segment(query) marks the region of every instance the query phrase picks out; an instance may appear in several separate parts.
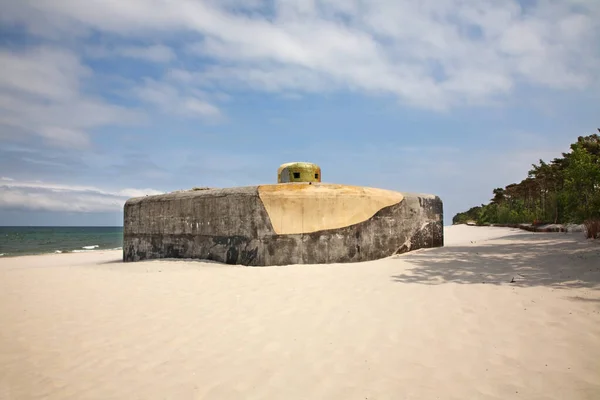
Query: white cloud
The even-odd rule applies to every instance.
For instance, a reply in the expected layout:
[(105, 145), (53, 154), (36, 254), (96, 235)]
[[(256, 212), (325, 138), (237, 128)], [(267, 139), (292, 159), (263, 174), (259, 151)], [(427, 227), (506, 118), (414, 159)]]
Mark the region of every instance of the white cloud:
[(50, 211), (57, 212), (103, 212), (118, 211), (122, 209), (124, 203), (121, 199), (108, 196), (89, 194), (91, 193), (34, 191), (15, 188), (7, 188), (0, 185), (0, 208), (23, 210)]
[(60, 147), (75, 148), (85, 148), (90, 146), (90, 139), (86, 133), (82, 131), (59, 127), (41, 127), (38, 132), (39, 135), (53, 143), (59, 145)]
[(146, 78), (142, 84), (132, 89), (132, 93), (142, 102), (152, 104), (162, 111), (170, 114), (201, 118), (211, 120), (220, 120), (223, 116), (219, 108), (209, 102), (205, 99), (208, 95), (198, 90), (194, 90), (186, 89), (184, 85), (178, 85)]
[[(525, 7), (516, 0), (428, 0), (417, 2), (406, 0), (299, 0), (251, 1), (131, 0), (106, 6), (103, 0), (76, 1), (62, 0), (47, 2), (24, 0), (6, 7), (3, 19), (24, 23), (35, 31), (71, 32), (75, 29), (93, 29), (129, 37), (195, 32), (203, 37), (202, 42), (184, 43), (193, 54), (216, 61), (221, 65), (205, 70), (182, 66), (193, 74), (195, 85), (240, 85), (266, 91), (300, 91), (347, 90), (395, 95), (401, 101), (427, 108), (444, 108), (464, 104), (482, 104), (510, 93), (522, 83), (557, 89), (578, 89), (598, 84), (600, 57), (597, 40), (599, 34), (600, 2), (589, 0), (539, 1)], [(169, 50), (131, 49), (121, 54), (171, 60)], [(36, 17), (46, 15), (47, 23)]]
[(163, 193), (153, 189), (137, 189), (129, 188), (116, 191), (108, 191), (90, 186), (65, 185), (40, 182), (10, 181), (4, 182), (0, 182), (0, 208), (24, 210), (38, 210), (62, 212), (102, 212), (121, 211), (125, 202), (129, 198)]
[(20, 136), (24, 133), (31, 135), (37, 135), (52, 145), (70, 148), (84, 148), (90, 145), (89, 130), (94, 128), (113, 124), (134, 123), (141, 117), (135, 112), (119, 106), (109, 104), (104, 101), (85, 94), (81, 87), (84, 80), (94, 77), (92, 71), (80, 63), (76, 55), (60, 48), (42, 46), (20, 51), (0, 50), (0, 63), (3, 67), (3, 71), (0, 75), (0, 126), (4, 125), (5, 136), (8, 127), (12, 136)]
[(186, 99), (183, 104), (184, 108), (188, 113), (195, 114), (208, 117), (219, 117), (221, 114), (219, 109), (215, 106), (199, 99), (191, 97)]
[(3, 67), (3, 72), (0, 76), (0, 88), (10, 92), (16, 91), (39, 98), (51, 98), (56, 100), (72, 98), (78, 91), (79, 78), (88, 75), (92, 72), (81, 65), (73, 54), (59, 49), (42, 48), (34, 49), (28, 52), (16, 53), (5, 51), (0, 52), (0, 62)]

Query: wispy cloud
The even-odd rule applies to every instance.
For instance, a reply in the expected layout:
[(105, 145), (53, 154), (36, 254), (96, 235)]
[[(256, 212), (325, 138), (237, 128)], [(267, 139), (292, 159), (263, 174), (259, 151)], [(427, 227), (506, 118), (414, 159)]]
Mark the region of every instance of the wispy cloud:
[(90, 143), (89, 130), (106, 125), (135, 123), (140, 117), (139, 113), (126, 108), (108, 103), (100, 98), (96, 98), (84, 93), (82, 89), (82, 81), (93, 77), (93, 72), (81, 63), (78, 57), (70, 51), (50, 46), (41, 46), (19, 51), (0, 50), (0, 63), (3, 67), (3, 71), (0, 75), (0, 125), (6, 130), (13, 132), (13, 136), (34, 135), (54, 146), (79, 149), (88, 147)]
[[(281, 0), (246, 3), (242, 1), (132, 0), (109, 8), (100, 0), (87, 1), (85, 5), (68, 0), (59, 0), (49, 3), (25, 0), (6, 8), (5, 17), (23, 22), (32, 29), (41, 29), (35, 15), (47, 15), (46, 30), (60, 31), (61, 24), (109, 32), (126, 37), (192, 31), (201, 35), (202, 39), (183, 44), (191, 54), (223, 63), (225, 68), (203, 67), (200, 71), (190, 70), (202, 85), (248, 85), (255, 89), (284, 91), (351, 90), (395, 95), (401, 101), (425, 108), (445, 108), (458, 105), (479, 103), (507, 95), (521, 82), (550, 88), (575, 89), (598, 83), (599, 51), (595, 43), (599, 28), (600, 7), (597, 2), (580, 0), (536, 2), (526, 6), (517, 1), (431, 0), (421, 2), (388, 0), (344, 1)], [(122, 49), (121, 54), (167, 60), (172, 57), (168, 49), (155, 47)]]
[(122, 211), (124, 203), (128, 198), (149, 195), (159, 194), (162, 192), (152, 189), (142, 189), (128, 188), (115, 191), (109, 191), (90, 186), (66, 185), (36, 181), (32, 182), (18, 181), (8, 178), (3, 178), (0, 182), (0, 209), (33, 210), (64, 212), (117, 212)]
[(198, 90), (191, 90), (183, 86), (155, 80), (156, 79), (146, 78), (143, 83), (133, 88), (131, 91), (137, 98), (141, 102), (157, 107), (161, 111), (170, 114), (191, 117), (201, 118), (214, 121), (222, 119), (223, 115), (218, 107), (211, 103), (206, 99), (208, 95)]

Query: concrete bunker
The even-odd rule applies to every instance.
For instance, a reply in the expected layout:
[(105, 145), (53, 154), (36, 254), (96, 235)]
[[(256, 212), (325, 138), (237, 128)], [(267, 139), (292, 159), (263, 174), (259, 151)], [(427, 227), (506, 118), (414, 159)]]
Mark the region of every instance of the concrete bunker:
[(254, 266), (356, 262), (372, 260), (421, 248), (443, 246), (443, 205), (439, 197), (433, 195), (407, 193), (375, 188), (338, 184), (322, 183), (320, 166), (310, 163), (286, 163), (278, 168), (278, 184), (218, 189), (188, 190), (129, 199), (124, 206), (124, 234), (123, 261), (165, 258), (186, 258), (210, 260), (231, 264)]

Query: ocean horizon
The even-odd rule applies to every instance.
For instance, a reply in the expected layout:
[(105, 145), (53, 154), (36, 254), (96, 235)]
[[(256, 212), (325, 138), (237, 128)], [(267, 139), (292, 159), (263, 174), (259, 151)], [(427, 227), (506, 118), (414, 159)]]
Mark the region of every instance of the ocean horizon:
[(122, 249), (123, 239), (123, 226), (0, 226), (0, 257), (55, 253), (86, 252), (102, 250), (115, 250)]

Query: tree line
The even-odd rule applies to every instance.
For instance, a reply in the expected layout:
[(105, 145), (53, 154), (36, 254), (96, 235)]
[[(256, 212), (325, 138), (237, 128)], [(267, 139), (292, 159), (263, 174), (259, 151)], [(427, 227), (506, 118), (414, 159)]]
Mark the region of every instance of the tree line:
[(483, 204), (457, 214), (453, 218), (453, 224), (474, 222), (480, 225), (491, 224), (534, 223), (581, 223), (600, 220), (600, 135), (595, 134), (587, 136), (579, 136), (576, 142), (570, 145), (570, 151), (547, 163), (540, 159), (538, 164), (533, 164), (528, 176), (520, 182), (511, 184), (503, 188), (493, 189), (493, 197), (488, 204)]

